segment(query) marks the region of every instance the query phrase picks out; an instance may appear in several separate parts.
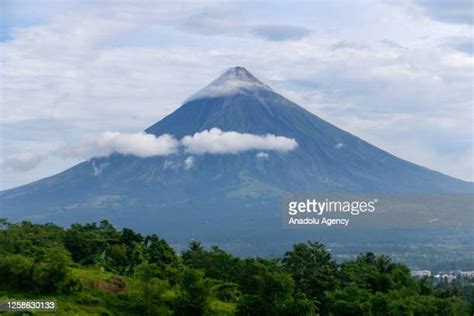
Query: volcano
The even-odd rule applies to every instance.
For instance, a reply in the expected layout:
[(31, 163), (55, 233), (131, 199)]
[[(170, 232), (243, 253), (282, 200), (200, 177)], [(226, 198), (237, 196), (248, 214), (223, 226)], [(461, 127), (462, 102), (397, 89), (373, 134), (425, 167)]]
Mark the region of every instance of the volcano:
[(281, 228), (279, 203), (285, 193), (293, 192), (472, 192), (473, 185), (396, 157), (325, 121), (277, 93), (242, 67), (235, 67), (228, 70), (210, 84), (189, 98), (175, 111), (147, 129), (146, 133), (158, 136), (168, 134), (180, 139), (206, 131), (217, 131), (256, 135), (273, 135), (293, 140), (298, 144), (294, 149), (284, 151), (255, 149), (229, 153), (202, 153), (194, 154), (181, 150), (171, 155), (143, 158), (115, 153), (105, 157), (94, 157), (54, 176), (0, 193), (0, 217), (6, 217), (13, 221), (26, 219), (38, 222), (51, 222), (65, 225), (73, 223), (107, 219), (120, 226), (126, 226), (146, 232), (158, 232), (171, 240), (180, 241), (192, 238), (220, 240), (228, 238), (237, 238), (250, 232), (264, 232), (268, 235), (277, 234)]

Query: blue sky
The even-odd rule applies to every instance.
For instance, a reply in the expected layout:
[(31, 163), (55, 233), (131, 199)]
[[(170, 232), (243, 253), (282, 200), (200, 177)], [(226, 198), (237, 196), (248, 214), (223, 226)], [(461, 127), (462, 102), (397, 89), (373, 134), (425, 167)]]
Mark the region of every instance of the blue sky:
[(261, 1), (257, 2), (195, 1), (75, 1), (0, 1), (1, 20), (0, 38), (1, 68), (1, 189), (10, 188), (57, 173), (81, 161), (81, 157), (64, 157), (56, 153), (63, 144), (73, 144), (107, 131), (138, 132), (175, 110), (185, 99), (231, 66), (244, 66), (274, 89), (323, 118), (400, 157), (465, 180), (473, 180), (473, 10), (471, 1)]

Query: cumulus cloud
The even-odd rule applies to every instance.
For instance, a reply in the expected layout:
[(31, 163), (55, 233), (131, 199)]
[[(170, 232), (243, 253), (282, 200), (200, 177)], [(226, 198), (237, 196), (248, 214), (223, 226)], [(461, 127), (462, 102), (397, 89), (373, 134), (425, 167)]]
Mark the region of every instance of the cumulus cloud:
[(35, 168), (44, 159), (39, 155), (34, 153), (28, 152), (24, 152), (26, 153), (21, 153), (8, 156), (3, 162), (3, 167), (16, 171), (29, 171)]
[(263, 152), (259, 152), (256, 154), (256, 158), (261, 159), (268, 159), (269, 157), (268, 153)]
[[(211, 3), (206, 4), (202, 2), (198, 2), (195, 4), (198, 8), (177, 20), (176, 19), (175, 28), (189, 32), (208, 36), (212, 36), (228, 34), (237, 34), (242, 31), (244, 24), (243, 22), (246, 18), (241, 9), (231, 3), (221, 3), (221, 5), (217, 6)], [(184, 7), (188, 7), (191, 2), (188, 1)]]
[(281, 136), (277, 136), (272, 134), (258, 135), (244, 133), (240, 133), (233, 131), (225, 132), (217, 128), (214, 128), (196, 133), (192, 136), (185, 136), (181, 141), (187, 152), (195, 154), (203, 154), (207, 153), (214, 154), (233, 154), (245, 151), (254, 150), (268, 150), (285, 152), (290, 151), (296, 148), (298, 144), (294, 139)]
[[(166, 156), (177, 153), (181, 147), (184, 147), (184, 151), (193, 154), (236, 154), (244, 151), (255, 150), (268, 150), (284, 152), (291, 151), (297, 147), (297, 143), (294, 139), (271, 134), (261, 135), (257, 135), (232, 131), (225, 132), (217, 128), (212, 129), (185, 136), (179, 141), (171, 135), (165, 134), (158, 136), (142, 133), (136, 133), (104, 132), (77, 145), (70, 145), (62, 146), (54, 152), (57, 155), (65, 157), (78, 157), (86, 159), (93, 157), (101, 157), (116, 153), (127, 155), (132, 155), (144, 158), (156, 156)], [(195, 157), (189, 156), (184, 162), (184, 169), (189, 169), (194, 165)], [(166, 160), (163, 165), (165, 169), (176, 167), (176, 163), (170, 160)]]
[(186, 158), (184, 162), (184, 169), (187, 170), (191, 169), (194, 165), (195, 159), (193, 156), (190, 156)]
[(459, 37), (455, 38), (451, 38), (447, 40), (445, 46), (446, 46), (459, 52), (461, 52), (470, 55), (474, 55), (474, 40), (473, 38), (465, 37)]
[(408, 48), (402, 45), (401, 45), (395, 41), (390, 40), (386, 39), (381, 39), (383, 40), (379, 40), (379, 44), (380, 43), (390, 48), (400, 49), (404, 50)]
[[(88, 159), (95, 157), (104, 157), (114, 153), (137, 156), (143, 158), (158, 156), (168, 156), (182, 151), (194, 154), (235, 154), (251, 150), (271, 150), (285, 152), (295, 149), (297, 145), (296, 140), (271, 134), (263, 135), (258, 135), (234, 132), (224, 132), (217, 128), (185, 136), (179, 141), (171, 135), (165, 134), (159, 136), (143, 133), (133, 133), (105, 132), (90, 138), (76, 145), (63, 145), (53, 150), (48, 154), (58, 157)], [(42, 156), (27, 152), (10, 156), (3, 161), (3, 167), (15, 170), (25, 171), (33, 169), (41, 162)], [(195, 163), (195, 157), (189, 155), (181, 164), (168, 159), (163, 162), (163, 169), (175, 169), (181, 166), (185, 170), (191, 169)], [(99, 176), (110, 163), (97, 163), (92, 159), (91, 164), (94, 176)], [(260, 152), (255, 157), (260, 158), (268, 158), (268, 153)]]
[(58, 155), (69, 157), (76, 157), (89, 158), (93, 156), (106, 156), (113, 153), (118, 153), (126, 155), (133, 155), (144, 158), (155, 156), (165, 156), (177, 152), (180, 143), (173, 137), (167, 134), (161, 135), (157, 137), (151, 134), (139, 133), (131, 133), (129, 134), (117, 132), (104, 132), (94, 139), (90, 139), (76, 146), (64, 146), (57, 151)]
[(278, 41), (299, 40), (311, 34), (312, 31), (309, 29), (304, 27), (288, 25), (261, 25), (252, 28), (252, 33), (266, 40), (273, 41)]
[(453, 1), (439, 0), (418, 0), (417, 3), (424, 8), (426, 13), (432, 18), (439, 21), (443, 22), (459, 24), (474, 24), (474, 15), (473, 4), (471, 0), (457, 0)]
[(338, 41), (332, 45), (330, 46), (331, 51), (346, 50), (365, 50), (370, 48), (366, 45), (361, 43), (343, 40), (342, 41)]

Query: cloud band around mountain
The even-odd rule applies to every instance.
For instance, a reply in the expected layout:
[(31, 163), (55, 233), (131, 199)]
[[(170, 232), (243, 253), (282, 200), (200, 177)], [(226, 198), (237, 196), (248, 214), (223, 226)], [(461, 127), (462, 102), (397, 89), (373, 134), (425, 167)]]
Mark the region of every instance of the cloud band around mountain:
[(196, 133), (191, 136), (186, 136), (180, 141), (185, 148), (185, 151), (194, 154), (234, 154), (251, 150), (264, 150), (286, 152), (290, 151), (296, 148), (298, 144), (294, 139), (281, 136), (277, 136), (272, 134), (259, 135), (244, 133), (240, 133), (233, 131), (225, 132), (217, 128), (214, 128)]
[(151, 134), (139, 133), (104, 132), (94, 139), (90, 139), (77, 146), (65, 146), (57, 151), (60, 156), (88, 158), (96, 156), (106, 156), (115, 153), (126, 155), (132, 155), (144, 158), (156, 156), (166, 156), (177, 152), (180, 143), (172, 136), (167, 134), (161, 135), (157, 137)]
[(193, 135), (184, 136), (180, 141), (168, 134), (157, 136), (151, 134), (139, 133), (130, 134), (115, 132), (106, 132), (101, 134), (96, 138), (81, 145), (73, 149), (70, 153), (77, 156), (106, 156), (114, 152), (126, 155), (133, 155), (144, 158), (155, 156), (167, 156), (178, 152), (181, 146), (186, 153), (195, 154), (235, 154), (247, 151), (258, 150), (286, 152), (290, 151), (296, 148), (298, 144), (294, 139), (271, 134), (261, 135), (231, 131), (223, 131), (218, 128), (198, 132)]
[[(190, 135), (185, 136), (179, 141), (174, 136), (167, 134), (156, 136), (151, 134), (141, 133), (104, 132), (77, 145), (65, 145), (55, 150), (52, 154), (60, 157), (90, 159), (92, 157), (104, 157), (114, 153), (136, 156), (142, 158), (158, 156), (167, 156), (178, 153), (181, 149), (188, 154), (236, 154), (247, 151), (260, 151), (256, 158), (268, 158), (268, 154), (261, 151), (269, 151), (288, 152), (299, 146), (294, 139), (271, 134), (259, 135), (229, 131), (223, 131), (218, 128), (213, 128)], [(28, 153), (24, 153), (9, 157), (2, 162), (4, 166), (17, 171), (28, 171), (36, 167), (43, 158), (39, 155)], [(194, 157), (190, 156), (185, 160), (185, 170), (192, 168), (194, 164)]]

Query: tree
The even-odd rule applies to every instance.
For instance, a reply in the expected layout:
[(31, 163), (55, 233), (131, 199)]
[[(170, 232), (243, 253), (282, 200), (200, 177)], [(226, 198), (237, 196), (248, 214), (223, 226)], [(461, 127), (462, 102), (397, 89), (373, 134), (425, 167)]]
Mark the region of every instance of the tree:
[(169, 286), (167, 282), (155, 278), (144, 282), (139, 282), (128, 294), (129, 303), (127, 308), (128, 314), (143, 315), (148, 315), (152, 316), (157, 315), (172, 315), (171, 307), (166, 296), (167, 291), (169, 291)]
[(206, 277), (232, 282), (237, 281), (237, 277), (241, 263), (241, 259), (233, 256), (216, 246), (213, 246), (210, 251), (205, 250), (200, 243), (194, 241), (190, 243), (188, 250), (182, 253), (183, 262), (187, 265), (195, 269), (202, 269), (205, 273)]
[(204, 272), (195, 269), (185, 268), (178, 298), (176, 304), (177, 315), (203, 315), (207, 309), (210, 295), (210, 288), (208, 283), (204, 276)]
[(341, 266), (341, 276), (343, 284), (347, 285), (353, 283), (357, 284), (361, 288), (368, 289), (374, 292), (378, 292), (387, 293), (389, 290), (396, 289), (403, 287), (411, 289), (415, 292), (418, 290), (415, 281), (411, 276), (408, 268), (400, 264), (392, 263), (389, 257), (385, 256), (376, 256), (372, 253), (366, 253), (358, 256), (356, 260), (344, 262)]
[(128, 251), (128, 247), (124, 244), (115, 244), (107, 247), (104, 252), (103, 264), (106, 269), (113, 272), (121, 274), (127, 274), (127, 271), (133, 266), (133, 262), (129, 261)]
[(326, 293), (326, 300), (325, 309), (327, 314), (334, 315), (370, 315), (370, 311), (371, 307), (369, 301), (371, 294), (368, 290), (359, 288), (356, 284), (351, 284), (341, 289), (337, 289)]
[(142, 235), (138, 233), (136, 233), (132, 230), (124, 227), (120, 233), (119, 241), (124, 244), (128, 246), (132, 246), (137, 243), (141, 243), (145, 240), (144, 239)]
[(3, 291), (14, 290), (14, 291), (31, 289), (32, 282), (31, 277), (31, 272), (33, 264), (33, 259), (22, 255), (12, 254), (3, 254), (0, 261), (0, 287)]
[(245, 294), (240, 298), (238, 302), (236, 311), (236, 315), (241, 316), (263, 316), (268, 314), (263, 303), (262, 298), (257, 295)]
[(73, 224), (66, 232), (64, 239), (64, 243), (66, 247), (70, 252), (74, 261), (79, 263), (88, 265), (96, 263), (98, 259), (102, 256), (106, 248), (111, 245), (120, 243), (120, 235), (110, 223), (106, 221), (101, 221), (99, 225), (95, 223), (83, 225), (77, 224)]
[(294, 244), (292, 251), (286, 252), (281, 262), (285, 270), (292, 275), (296, 285), (297, 292), (317, 302), (324, 302), (324, 292), (335, 289), (338, 285), (338, 268), (336, 263), (331, 257), (330, 253), (326, 250), (325, 246), (317, 242), (312, 242), (308, 241), (307, 243)]
[(72, 286), (74, 282), (70, 274), (69, 267), (71, 260), (69, 253), (66, 252), (64, 248), (60, 247), (45, 248), (43, 255), (38, 258), (33, 265), (32, 280), (36, 288), (43, 293), (55, 293), (68, 290), (67, 287)]
[(148, 262), (156, 265), (160, 268), (164, 268), (166, 264), (167, 265), (177, 265), (177, 257), (174, 251), (165, 240), (159, 238), (157, 235), (154, 234), (146, 237), (144, 242), (145, 246), (144, 252), (144, 256), (148, 261)]
[(242, 292), (245, 293), (238, 301), (237, 308), (237, 315), (292, 315), (296, 306), (297, 302), (301, 303), (300, 307), (301, 315), (311, 315), (314, 309), (314, 305), (303, 296), (300, 296), (295, 299), (295, 286), (294, 281), (290, 274), (280, 268), (275, 262), (259, 259), (245, 259), (243, 262), (239, 280)]

